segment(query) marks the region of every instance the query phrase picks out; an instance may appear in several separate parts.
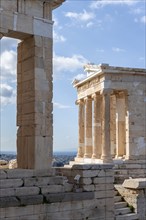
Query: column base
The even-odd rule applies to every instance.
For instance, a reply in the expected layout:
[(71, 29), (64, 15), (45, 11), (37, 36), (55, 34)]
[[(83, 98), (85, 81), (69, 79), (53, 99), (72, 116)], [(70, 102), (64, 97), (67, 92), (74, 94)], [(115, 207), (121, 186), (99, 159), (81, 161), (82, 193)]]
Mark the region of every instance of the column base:
[(92, 157), (92, 159), (100, 159), (101, 157), (101, 155), (97, 154), (99, 155), (93, 154)]
[(84, 158), (91, 158), (93, 156), (90, 154), (86, 154), (85, 153)]
[(65, 165), (65, 167), (71, 166), (75, 164), (101, 164), (108, 163), (112, 163), (113, 162), (111, 159), (111, 162), (107, 161), (106, 162), (100, 159), (86, 158), (79, 158), (75, 157), (74, 161), (70, 161), (69, 164), (70, 165)]
[(104, 163), (113, 163), (113, 161), (111, 157), (112, 156), (106, 156), (102, 155), (101, 158), (101, 159), (103, 162)]

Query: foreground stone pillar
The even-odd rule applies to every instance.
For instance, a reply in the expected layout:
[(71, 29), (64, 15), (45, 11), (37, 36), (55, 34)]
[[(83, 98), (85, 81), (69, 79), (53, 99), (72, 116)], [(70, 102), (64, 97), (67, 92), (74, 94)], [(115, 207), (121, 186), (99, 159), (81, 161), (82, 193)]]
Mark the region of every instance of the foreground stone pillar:
[(18, 84), (17, 89), (17, 124), (18, 128), (17, 137), (17, 159), (19, 168), (34, 169), (43, 169), (51, 167), (52, 157), (52, 140), (53, 132), (52, 125), (53, 121), (52, 112), (52, 50), (52, 39), (47, 38), (38, 36), (33, 36), (21, 42), (18, 47), (18, 69), (17, 80)]
[(85, 115), (85, 152), (84, 157), (87, 158), (91, 158), (92, 154), (92, 99), (91, 97), (87, 97), (85, 100), (85, 110), (86, 108)]
[(103, 107), (103, 116), (102, 133), (102, 153), (101, 160), (102, 158), (103, 162), (108, 162), (106, 163), (112, 162), (111, 156), (111, 152), (110, 137), (110, 96), (112, 92), (112, 90), (108, 89), (106, 89), (102, 91)]
[(116, 155), (117, 157), (125, 155), (126, 136), (125, 118), (126, 114), (124, 113), (126, 113), (125, 108), (125, 97), (123, 92), (116, 95)]
[(79, 130), (78, 137), (78, 141), (79, 145), (78, 148), (78, 152), (77, 157), (83, 157), (84, 155), (84, 150), (85, 152), (84, 146), (85, 148), (85, 142), (84, 144), (85, 140), (84, 129), (85, 128), (84, 125), (84, 117), (85, 115), (84, 110), (85, 112), (84, 104), (83, 100), (78, 100), (77, 103), (79, 106), (78, 121), (79, 124), (78, 125)]
[(93, 99), (94, 97), (94, 122), (93, 129), (94, 127), (93, 143), (93, 151), (92, 158), (95, 159), (97, 158), (98, 160), (101, 156), (101, 131), (102, 133), (101, 128), (101, 102), (102, 100), (100, 95), (98, 94), (94, 94)]
[(53, 125), (52, 118), (52, 95), (53, 91), (52, 86), (52, 31), (53, 24), (52, 17), (52, 10), (60, 6), (65, 1), (63, 0), (13, 0), (0, 0), (0, 37), (4, 36), (19, 39), (22, 41), (18, 47), (18, 62), (17, 73), (18, 71), (17, 80), (18, 83), (17, 88), (17, 124), (18, 128), (17, 137), (17, 156), (18, 168), (39, 169), (45, 169), (51, 166), (52, 158), (52, 150), (53, 146), (52, 141), (53, 136), (52, 129)]

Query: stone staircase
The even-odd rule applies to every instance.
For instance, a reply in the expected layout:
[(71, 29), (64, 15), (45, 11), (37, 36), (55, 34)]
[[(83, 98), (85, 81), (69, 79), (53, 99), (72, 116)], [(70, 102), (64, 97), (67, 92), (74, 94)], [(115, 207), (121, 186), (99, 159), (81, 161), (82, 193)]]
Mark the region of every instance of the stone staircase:
[(132, 212), (132, 211), (128, 205), (128, 203), (124, 201), (117, 190), (115, 188), (115, 194), (114, 198), (115, 204), (115, 220), (138, 220), (138, 217), (136, 213)]

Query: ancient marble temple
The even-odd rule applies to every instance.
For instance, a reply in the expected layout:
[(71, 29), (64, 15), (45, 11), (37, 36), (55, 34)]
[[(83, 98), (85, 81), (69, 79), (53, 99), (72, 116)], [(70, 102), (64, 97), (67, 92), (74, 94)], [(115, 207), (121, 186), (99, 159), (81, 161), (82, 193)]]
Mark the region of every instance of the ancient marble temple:
[(72, 83), (77, 90), (77, 99), (76, 103), (78, 106), (79, 112), (78, 116), (79, 128), (79, 139), (78, 152), (75, 161), (78, 162), (97, 162), (108, 163), (113, 161), (113, 159), (134, 160), (146, 160), (146, 69), (118, 67), (110, 66), (107, 64), (94, 65), (88, 64), (84, 68), (87, 73), (87, 77), (81, 81), (76, 80)]

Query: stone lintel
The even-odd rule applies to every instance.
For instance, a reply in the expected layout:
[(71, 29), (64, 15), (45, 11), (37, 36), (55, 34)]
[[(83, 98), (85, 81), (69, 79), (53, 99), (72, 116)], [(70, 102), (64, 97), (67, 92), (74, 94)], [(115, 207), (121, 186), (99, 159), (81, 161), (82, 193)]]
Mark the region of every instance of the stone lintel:
[[(10, 37), (23, 40), (23, 39), (27, 38), (32, 35), (35, 35), (49, 38), (53, 39), (52, 32), (53, 21), (48, 19), (40, 18), (35, 16), (31, 17), (31, 16), (19, 13), (18, 12), (10, 13), (11, 24), (9, 24), (8, 16), (6, 12), (4, 10), (2, 13), (1, 11), (1, 15), (4, 19), (2, 21), (0, 24), (0, 29), (1, 37), (4, 36)], [(4, 20), (5, 18), (5, 24), (4, 22)], [(6, 22), (7, 25), (5, 25)]]
[(122, 185), (123, 187), (133, 189), (141, 189), (146, 188), (146, 178), (139, 178), (135, 179), (126, 179)]

